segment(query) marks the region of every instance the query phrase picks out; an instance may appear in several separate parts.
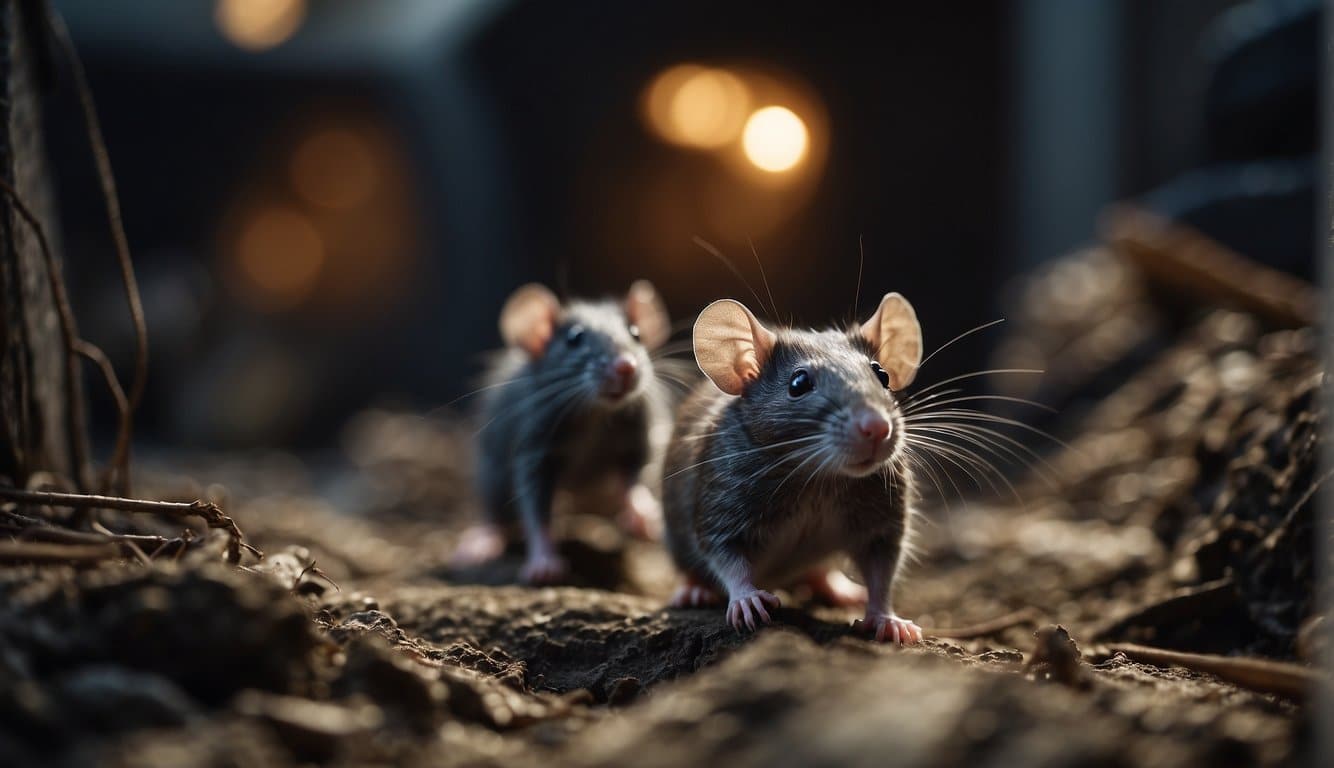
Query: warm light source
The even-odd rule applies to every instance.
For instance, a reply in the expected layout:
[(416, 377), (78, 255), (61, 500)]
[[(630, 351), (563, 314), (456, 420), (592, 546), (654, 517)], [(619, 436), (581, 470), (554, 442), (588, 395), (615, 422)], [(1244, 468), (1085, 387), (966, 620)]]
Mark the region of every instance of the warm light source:
[(292, 183), (297, 192), (305, 199), (320, 206), (337, 209), (349, 209), (365, 203), (374, 192), (379, 181), (380, 169), (373, 147), (361, 136), (351, 130), (330, 129), (315, 133), (303, 140), (294, 153), (289, 170)]
[(265, 310), (287, 309), (298, 303), (310, 293), (325, 262), (325, 245), (315, 225), (299, 211), (284, 207), (270, 207), (255, 211), (243, 224), (235, 248), (236, 266), (247, 287), (247, 294), (254, 304)]
[(768, 106), (755, 111), (746, 122), (742, 136), (742, 144), (746, 157), (759, 169), (775, 173), (789, 170), (797, 165), (806, 154), (809, 141), (808, 129), (801, 118), (788, 108), (780, 106)]
[(750, 104), (750, 93), (742, 80), (727, 70), (690, 65), (680, 65), (664, 72), (653, 81), (648, 90), (647, 101), (648, 118), (651, 125), (663, 138), (680, 145), (704, 149), (714, 149), (727, 145), (738, 137)]
[(214, 19), (222, 35), (238, 47), (254, 51), (269, 49), (281, 44), (294, 35), (304, 19), (306, 12), (306, 0), (216, 0)]

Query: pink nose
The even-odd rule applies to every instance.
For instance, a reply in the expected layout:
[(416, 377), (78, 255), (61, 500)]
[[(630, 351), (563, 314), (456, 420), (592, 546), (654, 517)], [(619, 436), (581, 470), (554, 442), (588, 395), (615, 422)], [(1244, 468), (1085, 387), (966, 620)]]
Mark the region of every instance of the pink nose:
[(610, 372), (621, 382), (623, 386), (632, 383), (637, 372), (637, 364), (633, 357), (626, 355), (619, 355), (612, 363), (610, 367)]
[(886, 418), (878, 412), (870, 410), (865, 410), (857, 414), (854, 418), (854, 423), (859, 435), (872, 444), (877, 445), (882, 442), (888, 437), (890, 430), (890, 425)]

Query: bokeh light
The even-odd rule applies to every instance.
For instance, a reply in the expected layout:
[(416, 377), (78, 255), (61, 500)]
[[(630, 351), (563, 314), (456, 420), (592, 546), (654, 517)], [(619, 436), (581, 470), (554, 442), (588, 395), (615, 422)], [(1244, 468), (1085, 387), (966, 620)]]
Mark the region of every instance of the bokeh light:
[(761, 170), (776, 173), (793, 169), (805, 157), (809, 142), (808, 129), (800, 117), (790, 109), (780, 106), (768, 106), (758, 110), (746, 121), (742, 137), (742, 144), (747, 159)]
[(647, 111), (649, 123), (663, 139), (679, 145), (702, 149), (715, 149), (733, 142), (739, 136), (751, 103), (749, 91), (742, 79), (727, 70), (691, 65), (680, 65), (665, 71), (650, 84), (647, 94)]
[(363, 137), (349, 130), (331, 129), (312, 134), (300, 144), (293, 155), (289, 170), (292, 185), (305, 200), (323, 207), (338, 209), (349, 209), (365, 203), (373, 195), (380, 180), (380, 167), (374, 150)]
[(300, 27), (306, 16), (306, 0), (217, 0), (214, 16), (218, 29), (225, 38), (235, 45), (246, 50), (259, 51), (276, 47), (291, 38)]
[(318, 229), (305, 215), (294, 209), (275, 206), (256, 210), (244, 221), (235, 246), (235, 265), (246, 289), (243, 294), (253, 306), (266, 312), (292, 308), (308, 296), (315, 285), (326, 259), (325, 245)]

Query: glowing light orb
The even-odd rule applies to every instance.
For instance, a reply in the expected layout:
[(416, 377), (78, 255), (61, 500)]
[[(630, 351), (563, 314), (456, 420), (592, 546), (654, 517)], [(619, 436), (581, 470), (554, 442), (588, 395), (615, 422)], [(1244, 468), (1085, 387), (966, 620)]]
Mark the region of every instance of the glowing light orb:
[(767, 106), (754, 112), (745, 123), (742, 135), (742, 146), (748, 160), (758, 168), (767, 172), (776, 173), (787, 171), (798, 165), (806, 155), (809, 143), (809, 134), (805, 123), (790, 109), (780, 106)]

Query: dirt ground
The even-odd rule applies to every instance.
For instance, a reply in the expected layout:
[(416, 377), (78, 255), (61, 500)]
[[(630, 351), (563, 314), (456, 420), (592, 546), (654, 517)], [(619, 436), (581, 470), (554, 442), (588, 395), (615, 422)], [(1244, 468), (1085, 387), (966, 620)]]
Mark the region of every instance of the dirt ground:
[[(1269, 658), (1301, 671), (1320, 653), (1320, 620), (1312, 602), (1317, 568), (1314, 503), (1321, 421), (1315, 335), (1307, 329), (1284, 329), (1251, 314), (1163, 301), (1125, 262), (1100, 251), (1065, 259), (1021, 291), (998, 367), (1040, 367), (1050, 372), (1035, 384), (990, 382), (983, 388), (1053, 403), (1059, 415), (1023, 418), (1065, 442), (1032, 441), (1044, 453), (1031, 470), (1006, 470), (1015, 487), (928, 487), (919, 519), (921, 555), (898, 587), (898, 610), (941, 635), (910, 649), (876, 645), (850, 633), (855, 612), (810, 605), (803, 594), (788, 594), (773, 626), (743, 637), (724, 624), (721, 610), (665, 610), (673, 574), (660, 547), (628, 540), (585, 499), (571, 502), (562, 517), (561, 545), (576, 567), (569, 587), (515, 587), (516, 556), (467, 573), (449, 570), (448, 552), (475, 509), (469, 487), (469, 426), (453, 418), (369, 411), (347, 425), (338, 463), (312, 464), (284, 456), (206, 457), (141, 466), (140, 487), (171, 498), (217, 497), (266, 557), (238, 568), (221, 561), (223, 535), (146, 566), (129, 558), (82, 567), (7, 565), (0, 575), (0, 765), (576, 765), (1278, 765), (1310, 761), (1316, 722), (1301, 693), (1264, 692), (1181, 666), (1147, 664), (1123, 650), (1131, 643), (1195, 653)], [(107, 525), (152, 526), (107, 512)]]

